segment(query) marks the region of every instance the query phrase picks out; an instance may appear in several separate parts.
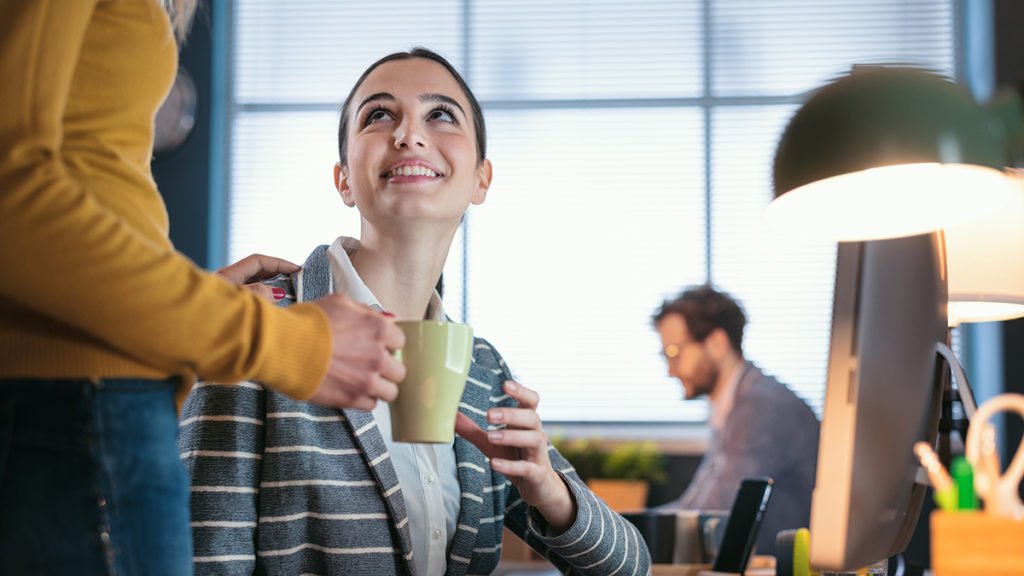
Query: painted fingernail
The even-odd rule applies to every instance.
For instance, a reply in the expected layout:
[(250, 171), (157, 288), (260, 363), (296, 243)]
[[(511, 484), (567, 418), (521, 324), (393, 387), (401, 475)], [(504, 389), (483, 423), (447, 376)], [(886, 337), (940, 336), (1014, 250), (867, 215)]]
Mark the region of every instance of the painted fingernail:
[(394, 318), (395, 316), (393, 313), (383, 310), (380, 312), (385, 316), (390, 318)]
[(274, 288), (272, 289), (274, 300), (280, 300), (286, 297), (286, 291), (281, 288)]

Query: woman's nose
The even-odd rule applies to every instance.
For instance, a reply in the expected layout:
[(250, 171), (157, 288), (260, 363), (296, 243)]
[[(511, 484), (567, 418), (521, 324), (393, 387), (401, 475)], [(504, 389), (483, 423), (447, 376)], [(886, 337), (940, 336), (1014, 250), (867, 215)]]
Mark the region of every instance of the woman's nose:
[(408, 148), (421, 148), (426, 147), (427, 141), (423, 132), (416, 121), (407, 120), (399, 124), (395, 132), (395, 146), (397, 149)]

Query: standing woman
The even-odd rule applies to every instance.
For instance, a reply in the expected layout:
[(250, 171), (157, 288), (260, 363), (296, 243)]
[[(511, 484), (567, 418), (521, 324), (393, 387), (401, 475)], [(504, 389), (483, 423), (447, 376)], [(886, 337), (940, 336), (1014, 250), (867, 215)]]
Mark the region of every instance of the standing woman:
[[(292, 397), (338, 406), (373, 407), (377, 398), (392, 399), (405, 369), (387, 353), (404, 342), (400, 330), (378, 313), (340, 296), (283, 310), (236, 285), (292, 266), (274, 259), (255, 256), (223, 270), (220, 277), (202, 271), (174, 250), (168, 238), (167, 214), (150, 172), (154, 115), (174, 79), (178, 51), (167, 12), (158, 0), (0, 0), (0, 259), (9, 275), (0, 285), (0, 574), (190, 574), (189, 482), (176, 452), (177, 411), (197, 376), (221, 382), (255, 379)], [(182, 34), (195, 5), (191, 0), (175, 0), (172, 11)]]
[[(382, 402), (372, 412), (354, 409), (338, 411), (295, 401), (260, 386), (198, 387), (184, 407), (179, 448), (192, 476), (196, 574), (284, 576), (290, 574), (490, 574), (500, 558), (503, 525), (568, 573), (642, 576), (649, 572), (649, 555), (635, 528), (591, 493), (562, 456), (548, 442), (537, 413), (538, 393), (516, 383), (494, 346), (477, 337), (456, 424), (457, 438), (450, 444), (392, 443), (388, 407)], [(493, 172), (485, 153), (485, 129), (480, 107), (458, 72), (440, 56), (423, 48), (383, 57), (365, 71), (342, 106), (335, 182), (345, 204), (360, 211), (360, 239), (342, 237), (313, 251), (301, 272), (281, 282), (300, 300), (333, 290), (395, 315), (399, 320), (446, 319), (436, 286), (453, 240), (467, 207), (484, 202)]]

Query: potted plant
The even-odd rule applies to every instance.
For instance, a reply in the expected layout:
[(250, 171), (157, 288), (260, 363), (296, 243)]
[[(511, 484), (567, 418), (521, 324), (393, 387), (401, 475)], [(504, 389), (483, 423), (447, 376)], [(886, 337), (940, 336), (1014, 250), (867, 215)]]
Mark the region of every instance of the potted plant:
[(645, 508), (650, 484), (664, 482), (664, 458), (653, 441), (605, 443), (591, 439), (576, 439), (567, 441), (561, 438), (555, 438), (551, 441), (555, 447), (573, 466), (592, 491), (604, 500), (615, 511)]

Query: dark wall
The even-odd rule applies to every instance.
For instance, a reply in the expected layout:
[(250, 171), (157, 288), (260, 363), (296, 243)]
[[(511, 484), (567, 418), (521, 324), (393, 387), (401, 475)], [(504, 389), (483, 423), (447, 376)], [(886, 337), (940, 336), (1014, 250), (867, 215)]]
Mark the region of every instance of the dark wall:
[(995, 0), (994, 5), (995, 35), (995, 63), (997, 86), (1008, 86), (1013, 85), (1024, 78), (1024, 36), (1021, 32), (1021, 27), (1024, 22), (1024, 4), (1017, 0)]
[[(1024, 35), (1021, 31), (1024, 26), (1024, 3), (1017, 0), (995, 0), (994, 7), (996, 58), (996, 76), (997, 86), (1003, 87), (1016, 86), (1024, 86)], [(1003, 322), (1004, 389), (1008, 392), (1024, 393), (1024, 319)], [(1004, 458), (1013, 456), (1012, 448), (1020, 445), (1023, 431), (1020, 419), (1008, 418), (1005, 423), (1005, 446), (1011, 448), (1009, 454), (1004, 453)], [(1024, 485), (1020, 491), (1024, 497)]]
[(208, 3), (201, 3), (200, 11), (197, 15), (186, 43), (180, 52), (179, 65), (188, 71), (195, 83), (198, 95), (195, 126), (180, 148), (156, 156), (151, 164), (154, 177), (167, 205), (171, 225), (170, 236), (176, 248), (202, 267), (209, 267), (208, 252), (210, 244), (210, 214), (211, 122), (212, 21)]
[[(1006, 392), (1014, 392), (1024, 394), (1024, 318), (1004, 322), (1003, 333), (1005, 387)], [(1005, 421), (1005, 441), (1002, 445), (1009, 448), (1009, 451), (1003, 450), (1003, 466), (1005, 467), (1014, 453), (1013, 448), (1021, 445), (1024, 428), (1020, 419), (1008, 417)], [(1022, 498), (1024, 498), (1024, 483), (1019, 490)]]

